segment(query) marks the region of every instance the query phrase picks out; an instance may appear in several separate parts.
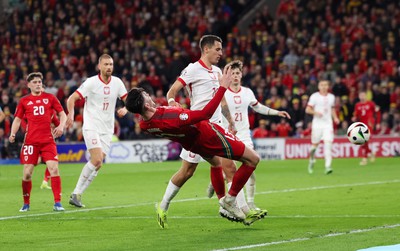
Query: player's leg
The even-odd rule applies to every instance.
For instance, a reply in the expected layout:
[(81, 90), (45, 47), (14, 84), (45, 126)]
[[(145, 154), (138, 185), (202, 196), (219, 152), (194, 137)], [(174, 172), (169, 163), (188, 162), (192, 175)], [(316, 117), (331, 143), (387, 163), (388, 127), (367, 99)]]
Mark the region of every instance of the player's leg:
[(314, 169), (314, 165), (316, 161), (315, 158), (315, 153), (317, 149), (319, 143), (322, 137), (322, 129), (317, 128), (313, 128), (312, 130), (311, 141), (311, 147), (309, 153), (310, 154), (308, 167), (308, 171), (311, 175), (313, 173)]
[(180, 168), (171, 178), (164, 193), (162, 201), (156, 206), (157, 214), (157, 222), (161, 228), (165, 228), (168, 226), (167, 221), (167, 211), (172, 200), (178, 193), (180, 189), (185, 183), (188, 180), (192, 177), (196, 169), (198, 164), (201, 160), (201, 157), (198, 155), (182, 149), (180, 157), (184, 160), (182, 160), (182, 164)]
[(255, 210), (261, 210), (255, 204), (254, 200), (255, 196), (256, 184), (256, 176), (254, 172), (252, 174), (245, 185), (246, 191), (246, 193), (247, 203), (250, 209)]
[[(252, 149), (245, 147), (244, 151), (242, 155), (239, 160), (242, 164), (233, 176), (231, 188), (229, 189), (228, 194), (224, 197), (220, 199), (220, 205), (240, 219), (245, 219), (246, 215), (240, 210), (241, 213), (234, 211), (234, 206), (238, 193), (240, 192), (251, 175), (254, 171), (260, 159), (257, 153)], [(233, 151), (237, 151), (237, 146), (231, 144)], [(245, 145), (240, 142), (243, 146)]]
[(327, 174), (331, 174), (333, 171), (331, 166), (332, 162), (332, 153), (333, 135), (334, 135), (333, 128), (331, 129), (327, 129), (323, 131), (324, 152), (325, 166), (325, 173)]
[(362, 145), (361, 145), (360, 149), (361, 148), (362, 159), (360, 163), (359, 164), (363, 166), (366, 165), (367, 165), (368, 161), (368, 155), (371, 151), (370, 152), (368, 141)]
[[(245, 185), (245, 189), (246, 193), (247, 204), (251, 210), (261, 211), (259, 210), (261, 209), (257, 207), (254, 202), (256, 186), (256, 176), (254, 171), (248, 180)], [(254, 146), (253, 142), (251, 138), (247, 133), (246, 136), (240, 138), (245, 145), (254, 150)]]
[(34, 165), (32, 164), (24, 164), (23, 169), (22, 187), (22, 191), (24, 204), (22, 207), (19, 211), (21, 212), (25, 212), (30, 210), (30, 198), (32, 187), (32, 180), (31, 178), (33, 173)]
[(39, 155), (40, 148), (38, 146), (30, 145), (26, 145), (24, 144), (21, 149), (20, 157), (20, 161), (23, 166), (22, 189), (23, 198), (24, 204), (22, 207), (19, 211), (22, 212), (26, 212), (30, 210), (30, 198), (32, 187), (32, 173), (33, 175), (34, 166), (38, 163)]
[(61, 183), (61, 179), (58, 166), (57, 151), (56, 145), (57, 144), (53, 143), (51, 144), (47, 144), (42, 146), (41, 149), (41, 153), (43, 161), (45, 162), (50, 174), (52, 193), (53, 191), (54, 201), (54, 205), (53, 210), (56, 211), (64, 211), (64, 209), (61, 204), (61, 196), (62, 192)]
[(73, 205), (77, 207), (84, 207), (81, 201), (81, 197), (83, 193), (88, 187), (92, 182), (97, 175), (98, 171), (101, 167), (103, 162), (104, 156), (102, 146), (103, 148), (103, 144), (101, 140), (100, 136), (97, 132), (93, 131), (84, 131), (83, 133), (85, 141), (86, 146), (89, 151), (90, 155), (90, 159), (85, 165), (82, 170), (73, 193), (71, 194), (69, 204)]
[(44, 177), (42, 183), (40, 187), (40, 189), (50, 189), (52, 188), (48, 185), (48, 181), (50, 177), (50, 173), (48, 167), (47, 169), (47, 165), (46, 167)]

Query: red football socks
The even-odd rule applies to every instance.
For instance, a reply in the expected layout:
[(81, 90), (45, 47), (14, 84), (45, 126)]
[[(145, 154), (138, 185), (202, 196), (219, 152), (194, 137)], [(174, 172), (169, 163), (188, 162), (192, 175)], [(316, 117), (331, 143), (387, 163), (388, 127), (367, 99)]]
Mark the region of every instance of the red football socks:
[(223, 175), (223, 171), (221, 166), (217, 167), (211, 167), (210, 172), (211, 178), (211, 182), (218, 198), (219, 199), (225, 196), (225, 184)]
[(60, 202), (61, 200), (61, 180), (60, 176), (53, 176), (55, 177), (51, 177), (51, 185), (55, 203)]
[(46, 168), (44, 177), (44, 181), (48, 182), (49, 177), (51, 176), (48, 168)]
[(242, 164), (241, 166), (236, 172), (233, 178), (231, 187), (228, 193), (232, 196), (237, 196), (237, 195), (246, 183), (251, 175), (255, 169), (255, 167), (249, 166), (245, 164)]
[(22, 188), (24, 204), (30, 204), (30, 195), (32, 188), (32, 182), (31, 180), (27, 181), (22, 180)]

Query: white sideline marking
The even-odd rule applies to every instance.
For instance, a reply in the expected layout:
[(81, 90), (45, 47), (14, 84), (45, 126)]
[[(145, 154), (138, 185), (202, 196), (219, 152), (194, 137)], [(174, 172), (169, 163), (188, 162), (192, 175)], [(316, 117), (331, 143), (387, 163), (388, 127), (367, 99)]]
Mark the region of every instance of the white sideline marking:
[(363, 229), (351, 230), (347, 232), (343, 232), (335, 233), (328, 234), (314, 237), (308, 237), (291, 239), (287, 240), (270, 242), (257, 244), (241, 246), (219, 249), (211, 250), (214, 251), (225, 251), (236, 250), (249, 249), (268, 246), (277, 245), (296, 242), (305, 241), (307, 240), (324, 238), (333, 237), (352, 234), (359, 233), (363, 233), (377, 230), (386, 229), (390, 229), (400, 227), (400, 224), (394, 224), (396, 225), (391, 225), (375, 227), (371, 228)]
[[(121, 208), (127, 208), (132, 207), (154, 205), (156, 202), (147, 202), (149, 203), (127, 204), (129, 205), (111, 206), (101, 207), (86, 209), (79, 209), (69, 210), (62, 212), (52, 212), (35, 214), (23, 213), (19, 215), (11, 216), (0, 217), (0, 221), (31, 217), (50, 215), (58, 214), (62, 213), (66, 214), (75, 213), (112, 209)], [(362, 183), (345, 184), (326, 186), (320, 186), (304, 188), (297, 188), (278, 190), (268, 191), (262, 192), (258, 192), (255, 194), (263, 194), (282, 193), (317, 190), (328, 189), (342, 187), (362, 186), (373, 185), (385, 184), (390, 183), (398, 183), (400, 182), (399, 178), (394, 180), (382, 181), (378, 181)], [(192, 201), (205, 200), (209, 200), (209, 197), (198, 197), (196, 198), (192, 198), (176, 200), (172, 201), (172, 203)]]

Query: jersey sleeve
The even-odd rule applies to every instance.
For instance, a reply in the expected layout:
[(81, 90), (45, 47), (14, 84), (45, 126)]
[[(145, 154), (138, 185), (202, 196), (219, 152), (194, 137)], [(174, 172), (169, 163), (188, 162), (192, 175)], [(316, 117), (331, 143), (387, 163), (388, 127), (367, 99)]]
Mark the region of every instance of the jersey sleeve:
[(308, 100), (307, 106), (309, 106), (314, 107), (316, 102), (316, 97), (313, 93), (310, 97), (309, 102)]
[(122, 80), (120, 78), (119, 81), (120, 85), (119, 88), (118, 97), (121, 99), (125, 98), (127, 95), (127, 91), (125, 86)]
[(23, 104), (24, 103), (23, 100), (20, 100), (20, 101), (17, 106), (14, 116), (20, 118), (22, 120), (25, 116), (25, 108)]
[(80, 98), (85, 98), (88, 94), (90, 91), (92, 84), (91, 84), (92, 82), (90, 77), (89, 79), (88, 79), (80, 85), (78, 89), (75, 91), (82, 97)]
[(248, 89), (247, 94), (250, 101), (249, 103), (251, 107), (253, 107), (257, 105), (259, 103), (254, 94), (252, 90), (251, 92), (251, 89)]
[(178, 79), (183, 85), (183, 86), (187, 86), (186, 85), (193, 82), (195, 78), (195, 77), (193, 69), (193, 64), (189, 64), (181, 73), (181, 74)]
[(64, 111), (62, 106), (61, 105), (60, 101), (53, 95), (51, 95), (53, 109), (57, 112), (57, 114), (63, 111)]

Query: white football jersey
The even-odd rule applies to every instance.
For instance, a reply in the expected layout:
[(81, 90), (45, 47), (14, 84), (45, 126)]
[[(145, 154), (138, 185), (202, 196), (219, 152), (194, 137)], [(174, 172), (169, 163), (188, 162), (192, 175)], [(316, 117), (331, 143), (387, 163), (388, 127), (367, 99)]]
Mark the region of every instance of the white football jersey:
[(332, 128), (333, 126), (332, 113), (332, 109), (334, 106), (334, 102), (335, 98), (333, 94), (329, 93), (326, 96), (322, 95), (318, 92), (316, 92), (311, 95), (307, 105), (313, 107), (314, 111), (322, 113), (323, 117), (313, 116), (312, 125), (313, 128)]
[[(189, 95), (190, 101), (190, 110), (199, 110), (203, 109), (214, 96), (220, 85), (218, 79), (219, 75), (223, 75), (221, 69), (216, 66), (212, 65), (212, 68), (210, 69), (200, 60), (194, 63), (190, 63), (182, 72), (178, 79), (185, 87)], [(221, 107), (219, 106), (209, 121), (216, 123), (222, 123), (222, 118)]]
[(94, 130), (101, 134), (104, 133), (114, 133), (114, 127), (115, 111), (117, 98), (121, 98), (121, 99), (127, 95), (127, 91), (124, 84), (120, 78), (113, 76), (110, 78), (110, 82), (106, 83), (101, 80), (100, 75), (96, 75), (87, 79), (76, 91), (81, 97), (85, 99), (84, 112), (83, 116), (84, 120), (83, 125), (83, 130)]
[[(227, 102), (233, 121), (234, 121), (237, 132), (236, 136), (242, 140), (250, 138), (250, 129), (248, 114), (248, 108), (254, 106), (258, 104), (258, 102), (253, 92), (250, 88), (244, 87), (242, 86), (237, 93), (229, 88), (225, 93), (225, 98)], [(229, 124), (228, 121), (223, 117), (223, 124), (226, 129)]]

